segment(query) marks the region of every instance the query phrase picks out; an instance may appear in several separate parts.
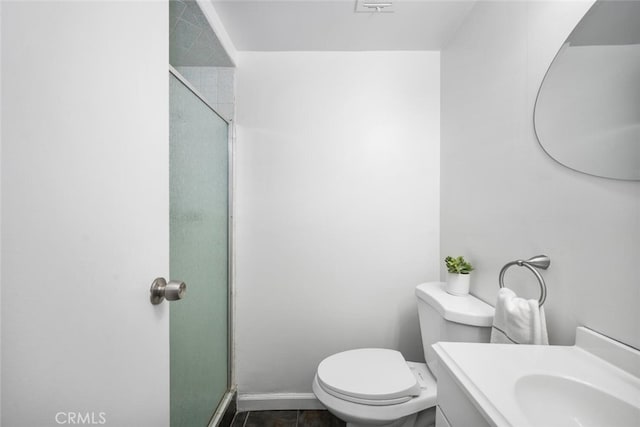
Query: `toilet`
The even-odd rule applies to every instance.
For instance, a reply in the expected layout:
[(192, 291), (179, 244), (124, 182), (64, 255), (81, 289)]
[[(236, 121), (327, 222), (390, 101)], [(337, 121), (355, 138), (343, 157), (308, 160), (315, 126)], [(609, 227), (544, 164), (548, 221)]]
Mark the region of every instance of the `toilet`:
[(321, 403), (332, 413), (346, 422), (348, 427), (382, 426), (387, 427), (426, 427), (434, 424), (437, 388), (436, 381), (436, 357), (431, 345), (439, 341), (480, 342), (489, 342), (494, 311), (493, 307), (471, 295), (457, 297), (446, 292), (444, 282), (431, 282), (418, 285), (415, 291), (417, 299), (420, 328), (426, 364), (406, 361), (400, 352), (391, 349), (365, 348), (345, 351), (329, 356), (319, 364), (312, 386), (313, 392)]

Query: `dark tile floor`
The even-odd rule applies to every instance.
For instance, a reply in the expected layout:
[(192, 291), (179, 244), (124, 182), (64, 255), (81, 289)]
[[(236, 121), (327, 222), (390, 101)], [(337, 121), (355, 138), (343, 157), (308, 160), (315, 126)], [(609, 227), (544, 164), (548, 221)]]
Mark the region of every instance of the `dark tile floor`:
[(234, 418), (231, 427), (344, 427), (346, 424), (327, 411), (323, 410), (287, 410), (283, 411), (263, 411), (241, 412), (237, 413)]

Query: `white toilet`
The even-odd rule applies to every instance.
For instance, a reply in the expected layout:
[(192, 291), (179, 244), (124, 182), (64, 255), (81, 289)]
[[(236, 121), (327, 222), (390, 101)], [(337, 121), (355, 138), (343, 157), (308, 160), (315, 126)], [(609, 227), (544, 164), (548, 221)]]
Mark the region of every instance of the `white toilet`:
[(423, 283), (416, 287), (420, 327), (426, 364), (406, 361), (400, 353), (394, 350), (373, 348), (350, 350), (329, 356), (319, 364), (312, 387), (317, 398), (336, 416), (347, 422), (347, 427), (383, 426), (390, 427), (425, 427), (434, 424), (436, 399), (435, 358), (431, 345), (439, 341), (489, 342), (494, 308), (473, 296), (455, 296), (447, 293), (442, 282)]

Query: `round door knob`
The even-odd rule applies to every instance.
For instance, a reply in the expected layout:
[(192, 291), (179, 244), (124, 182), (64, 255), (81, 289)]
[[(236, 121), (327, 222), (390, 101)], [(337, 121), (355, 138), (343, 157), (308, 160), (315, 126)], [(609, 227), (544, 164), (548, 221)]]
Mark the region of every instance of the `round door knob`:
[(150, 293), (150, 300), (153, 305), (160, 304), (165, 298), (169, 301), (181, 300), (186, 295), (186, 283), (179, 281), (169, 281), (168, 284), (164, 278), (161, 277), (154, 280), (151, 286)]
[(186, 292), (186, 283), (179, 281), (169, 281), (165, 288), (164, 295), (165, 299), (169, 301), (173, 301), (181, 299), (185, 296)]

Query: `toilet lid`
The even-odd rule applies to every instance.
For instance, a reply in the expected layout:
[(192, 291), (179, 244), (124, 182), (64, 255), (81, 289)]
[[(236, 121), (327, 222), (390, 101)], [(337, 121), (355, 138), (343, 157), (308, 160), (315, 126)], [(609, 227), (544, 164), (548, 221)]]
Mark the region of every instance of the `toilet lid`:
[(341, 398), (359, 403), (384, 404), (402, 403), (420, 394), (420, 387), (416, 379), (410, 370), (403, 356), (398, 351), (387, 349), (356, 349), (335, 354), (323, 360), (318, 367), (317, 376), (319, 384), (329, 393)]

